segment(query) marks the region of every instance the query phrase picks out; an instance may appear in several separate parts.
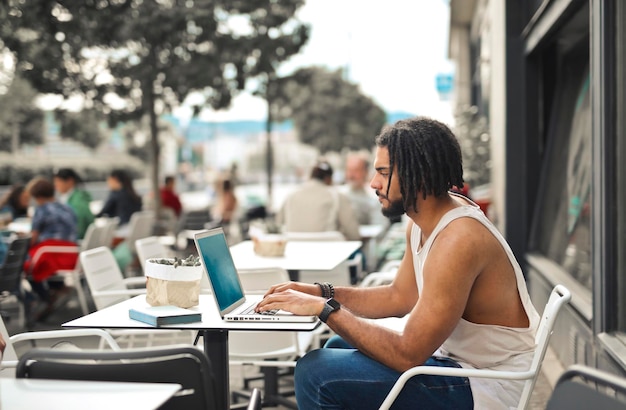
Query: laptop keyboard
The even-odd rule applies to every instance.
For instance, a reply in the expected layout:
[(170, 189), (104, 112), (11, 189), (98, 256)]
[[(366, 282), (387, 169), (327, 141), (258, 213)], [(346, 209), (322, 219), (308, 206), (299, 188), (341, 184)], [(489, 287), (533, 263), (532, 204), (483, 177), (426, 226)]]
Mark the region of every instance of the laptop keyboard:
[(274, 315), (278, 312), (277, 308), (276, 310), (272, 310), (260, 312), (255, 312), (256, 305), (251, 305), (246, 309), (239, 313), (245, 315), (254, 315), (258, 314), (265, 315)]

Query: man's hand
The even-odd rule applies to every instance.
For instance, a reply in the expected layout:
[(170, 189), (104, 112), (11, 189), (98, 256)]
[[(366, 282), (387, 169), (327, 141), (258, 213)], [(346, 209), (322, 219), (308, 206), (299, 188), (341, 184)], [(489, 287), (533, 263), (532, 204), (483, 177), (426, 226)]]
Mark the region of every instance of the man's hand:
[[(326, 300), (319, 296), (315, 296), (310, 294), (295, 290), (288, 284), (283, 284), (287, 288), (279, 292), (275, 291), (266, 295), (256, 308), (257, 312), (279, 309), (287, 311), (297, 315), (304, 316), (311, 315), (318, 316), (322, 311)], [(276, 285), (280, 287), (281, 285)]]
[(317, 296), (321, 296), (321, 290), (319, 286), (314, 284), (309, 284), (298, 282), (289, 281), (289, 282), (281, 283), (273, 286), (268, 290), (264, 296), (265, 297), (272, 294), (277, 293), (283, 292), (290, 289), (294, 290), (311, 295)]

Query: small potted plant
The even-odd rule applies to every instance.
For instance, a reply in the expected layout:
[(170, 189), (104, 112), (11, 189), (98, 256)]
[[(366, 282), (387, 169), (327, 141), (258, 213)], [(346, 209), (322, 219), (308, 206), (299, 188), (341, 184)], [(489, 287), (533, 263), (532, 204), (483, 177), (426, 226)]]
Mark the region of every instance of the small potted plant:
[(202, 268), (198, 257), (189, 254), (189, 257), (182, 259), (176, 257), (172, 258), (153, 258), (146, 261), (145, 273), (147, 281), (147, 291), (146, 300), (151, 306), (168, 305), (172, 305), (187, 308), (198, 305), (199, 301), (200, 282), (202, 275)]
[(284, 254), (287, 242), (287, 237), (283, 234), (280, 226), (272, 219), (268, 217), (262, 225), (252, 225), (249, 232), (254, 245), (254, 252), (260, 256), (272, 257), (283, 256)]

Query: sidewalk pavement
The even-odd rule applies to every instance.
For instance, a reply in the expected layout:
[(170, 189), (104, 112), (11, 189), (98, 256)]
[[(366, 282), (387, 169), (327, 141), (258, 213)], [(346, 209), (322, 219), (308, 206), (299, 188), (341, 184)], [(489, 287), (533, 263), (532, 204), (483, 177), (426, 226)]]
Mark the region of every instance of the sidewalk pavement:
[[(564, 370), (560, 362), (552, 350), (548, 349), (546, 356), (544, 360), (541, 373), (537, 381), (530, 400), (529, 410), (544, 410), (557, 380), (560, 375)], [(54, 312), (49, 316), (45, 322), (37, 322), (32, 330), (34, 331), (43, 330), (52, 330), (61, 328), (61, 324), (81, 316), (82, 314), (78, 305), (76, 298), (72, 298), (64, 308)], [(7, 329), (10, 335), (27, 331), (17, 325), (17, 317), (14, 318), (6, 323)], [(234, 369), (231, 372), (231, 387), (239, 386), (241, 382), (241, 374)], [(282, 410), (287, 408), (280, 406), (275, 409)]]

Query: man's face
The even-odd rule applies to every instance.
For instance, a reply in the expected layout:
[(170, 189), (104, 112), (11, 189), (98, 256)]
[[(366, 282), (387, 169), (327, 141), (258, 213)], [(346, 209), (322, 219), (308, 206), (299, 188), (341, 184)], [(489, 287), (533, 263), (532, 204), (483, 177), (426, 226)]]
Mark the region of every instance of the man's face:
[(391, 171), (389, 163), (389, 153), (387, 147), (378, 147), (374, 164), (376, 172), (369, 185), (376, 191), (376, 193), (382, 206), (381, 212), (387, 217), (395, 217), (403, 215), (405, 212), (397, 172), (394, 170), (393, 176), (390, 178)]

